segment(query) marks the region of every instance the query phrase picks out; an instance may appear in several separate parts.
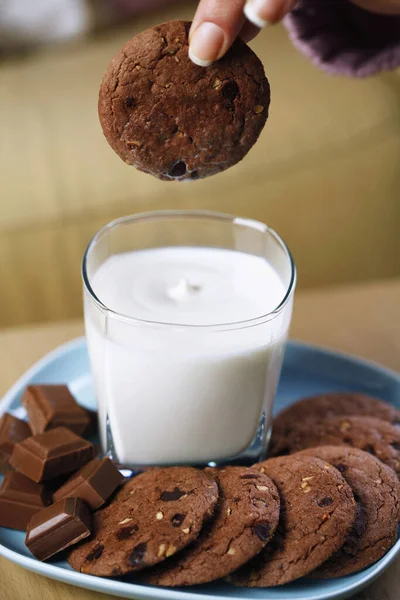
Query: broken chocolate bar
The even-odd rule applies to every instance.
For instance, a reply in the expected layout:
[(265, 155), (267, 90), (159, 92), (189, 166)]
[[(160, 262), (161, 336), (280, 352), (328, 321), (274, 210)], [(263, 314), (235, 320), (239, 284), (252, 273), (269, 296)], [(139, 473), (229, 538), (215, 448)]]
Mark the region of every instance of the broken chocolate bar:
[(30, 425), (34, 435), (44, 432), (49, 429), (63, 426), (68, 428), (78, 435), (82, 435), (88, 428), (90, 423), (90, 417), (87, 411), (78, 404), (66, 385), (30, 385), (26, 389), (21, 401), (27, 411)]
[(120, 484), (123, 482), (124, 478), (118, 470), (107, 457), (102, 459), (94, 459), (81, 468), (79, 472), (74, 475), (58, 490), (54, 494), (53, 498), (55, 502), (66, 497), (77, 497), (83, 500), (89, 505), (91, 509), (95, 510), (102, 506)]
[(46, 507), (50, 502), (50, 496), (42, 485), (32, 481), (22, 474), (17, 472), (8, 472), (5, 476), (0, 489), (0, 526), (21, 530), (26, 530), (29, 522), (34, 514)]
[(45, 481), (64, 474), (74, 472), (94, 457), (94, 446), (89, 442), (78, 436), (68, 429), (63, 427), (59, 427), (31, 437), (15, 445), (10, 461), (10, 465), (34, 481), (39, 482)]
[(32, 435), (29, 425), (25, 422), (6, 412), (0, 419), (0, 472), (5, 472), (8, 468), (8, 464), (15, 444), (23, 440)]
[(77, 498), (66, 498), (36, 513), (32, 518), (29, 524), (25, 541), (26, 545), (34, 556), (40, 560), (45, 560), (57, 553), (89, 536), (91, 532), (91, 514), (87, 505), (81, 500)]

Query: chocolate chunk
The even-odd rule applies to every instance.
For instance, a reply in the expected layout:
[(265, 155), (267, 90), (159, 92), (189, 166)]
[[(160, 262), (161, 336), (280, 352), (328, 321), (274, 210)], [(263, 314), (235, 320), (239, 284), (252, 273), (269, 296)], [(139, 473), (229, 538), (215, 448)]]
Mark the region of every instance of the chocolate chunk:
[(170, 169), (169, 174), (170, 177), (177, 178), (184, 176), (186, 174), (187, 168), (185, 162), (181, 161), (179, 161)]
[(78, 435), (82, 435), (89, 426), (90, 418), (86, 410), (79, 406), (66, 385), (32, 385), (27, 387), (23, 396), (21, 402), (27, 411), (30, 425), (34, 435), (45, 432), (46, 430), (62, 426), (67, 427)]
[(175, 487), (173, 491), (165, 491), (160, 495), (160, 499), (163, 501), (174, 501), (179, 499), (186, 494), (185, 493), (185, 492), (180, 490), (179, 488)]
[(32, 518), (29, 524), (25, 542), (26, 545), (34, 556), (40, 560), (46, 560), (57, 553), (89, 536), (91, 532), (91, 514), (87, 505), (81, 500), (77, 498), (66, 498), (36, 513)]
[(128, 558), (128, 561), (131, 566), (135, 566), (140, 564), (144, 562), (143, 560), (146, 552), (147, 547), (147, 543), (140, 543), (133, 549)]
[(241, 476), (241, 479), (258, 479), (259, 477), (259, 475), (253, 474), (246, 474)]
[(97, 559), (101, 557), (102, 554), (104, 549), (104, 545), (100, 544), (94, 548), (86, 557), (87, 562), (88, 561), (92, 561)]
[(54, 502), (66, 497), (77, 497), (83, 500), (89, 505), (92, 510), (95, 510), (102, 506), (120, 484), (123, 482), (124, 478), (118, 470), (107, 457), (102, 459), (95, 459), (86, 464), (63, 485), (54, 493)]
[(222, 92), (223, 97), (228, 100), (233, 101), (236, 97), (238, 95), (239, 91), (238, 85), (233, 81), (229, 82), (223, 87)]
[(334, 465), (337, 470), (342, 473), (343, 473), (348, 469), (347, 465), (345, 465), (340, 463), (335, 465)]
[(182, 524), (186, 516), (185, 514), (176, 513), (171, 519), (171, 522), (174, 527), (180, 527)]
[(124, 540), (129, 539), (132, 535), (138, 531), (138, 527), (135, 523), (134, 525), (120, 528), (116, 533), (116, 535), (117, 539), (121, 541)]
[(50, 496), (43, 486), (30, 480), (23, 474), (16, 472), (7, 472), (0, 488), (0, 526), (21, 530), (26, 530), (29, 522), (33, 515), (42, 509), (50, 503)]
[(330, 497), (325, 497), (323, 498), (317, 502), (318, 506), (321, 507), (326, 507), (332, 504), (333, 503), (333, 499)]
[(271, 528), (269, 523), (265, 522), (263, 523), (258, 523), (253, 526), (253, 531), (256, 536), (262, 541), (265, 541), (269, 539), (271, 532)]
[(389, 445), (393, 446), (391, 447), (397, 451), (400, 451), (400, 443), (398, 442), (393, 442)]
[(6, 412), (0, 419), (0, 472), (5, 472), (9, 468), (8, 464), (15, 444), (23, 440), (32, 435), (29, 425), (25, 422)]
[(126, 98), (125, 102), (125, 106), (128, 108), (134, 108), (136, 105), (136, 103), (133, 97), (130, 96)]
[(97, 436), (99, 435), (98, 426), (98, 415), (97, 411), (93, 411), (88, 409), (86, 411), (88, 415), (89, 419), (89, 423), (87, 428), (84, 432), (84, 434), (85, 438), (89, 438), (93, 436)]
[(370, 444), (368, 444), (363, 447), (363, 450), (369, 453), (374, 455), (375, 454), (374, 447)]
[(11, 465), (34, 481), (41, 482), (63, 474), (73, 472), (93, 458), (94, 448), (91, 443), (78, 436), (63, 426), (29, 438), (15, 445), (10, 461)]

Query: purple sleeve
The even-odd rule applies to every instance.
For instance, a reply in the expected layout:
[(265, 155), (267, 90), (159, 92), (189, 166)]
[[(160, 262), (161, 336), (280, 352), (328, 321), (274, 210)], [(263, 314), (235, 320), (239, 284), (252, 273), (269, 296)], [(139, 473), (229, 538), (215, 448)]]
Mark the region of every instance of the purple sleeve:
[(294, 10), (285, 19), (284, 23), (295, 46), (318, 66), (330, 73), (355, 77), (367, 77), (382, 71), (388, 71), (400, 66), (400, 15), (393, 16), (376, 14), (362, 9), (347, 0), (299, 0)]

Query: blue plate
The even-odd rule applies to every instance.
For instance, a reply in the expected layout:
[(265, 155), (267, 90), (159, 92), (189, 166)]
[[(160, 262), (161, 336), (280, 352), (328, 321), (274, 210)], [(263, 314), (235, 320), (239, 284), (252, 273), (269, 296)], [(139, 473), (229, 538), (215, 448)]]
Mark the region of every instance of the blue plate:
[[(211, 600), (215, 599), (278, 600), (321, 600), (349, 598), (369, 584), (386, 569), (400, 552), (400, 539), (382, 559), (374, 565), (356, 574), (341, 578), (323, 581), (303, 579), (281, 587), (265, 589), (255, 589), (237, 588), (221, 582), (186, 589), (167, 589), (135, 584), (133, 579), (112, 579), (98, 578), (73, 571), (65, 560), (43, 563), (33, 558), (24, 544), (24, 533), (0, 527), (0, 554), (27, 569), (45, 576), (78, 586), (127, 598), (165, 600)], [(302, 396), (325, 392), (342, 390), (366, 392), (380, 397), (400, 408), (400, 375), (368, 362), (298, 343), (290, 342), (287, 349), (275, 407), (276, 412)], [(80, 402), (88, 408), (95, 408), (95, 397), (90, 372), (85, 339), (79, 339), (60, 347), (41, 360), (26, 373), (6, 395), (0, 404), (0, 413), (8, 410), (17, 416), (24, 417), (25, 413), (20, 403), (20, 397), (25, 386), (30, 383), (67, 383)]]

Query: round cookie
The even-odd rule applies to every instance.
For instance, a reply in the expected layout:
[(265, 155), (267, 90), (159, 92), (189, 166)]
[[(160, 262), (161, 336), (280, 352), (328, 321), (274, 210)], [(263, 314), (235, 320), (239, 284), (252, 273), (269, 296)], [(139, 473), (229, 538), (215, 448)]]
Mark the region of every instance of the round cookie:
[(214, 518), (203, 529), (196, 541), (177, 556), (142, 574), (141, 581), (155, 585), (170, 586), (186, 586), (209, 582), (223, 577), (234, 571), (256, 555), (272, 537), (278, 524), (280, 504), (279, 496), (275, 486), (267, 476), (255, 470), (242, 467), (228, 467), (224, 469), (212, 471), (219, 487), (220, 495)]
[(191, 23), (183, 21), (171, 21), (147, 30), (127, 42), (108, 67), (101, 86), (99, 100), (99, 115), (104, 134), (111, 147), (126, 163), (166, 181), (198, 179), (218, 173), (239, 162), (256, 142), (267, 120), (270, 101), (270, 88), (260, 61), (250, 48), (238, 38), (223, 59), (206, 68), (195, 65), (188, 57), (188, 34)]
[(343, 545), (355, 520), (355, 502), (351, 489), (338, 471), (318, 458), (296, 455), (271, 459), (252, 467), (268, 475), (275, 484), (279, 492), (281, 500), (281, 518), (274, 537), (261, 553), (229, 578), (235, 585), (253, 587), (265, 587), (281, 585), (297, 579), (311, 572), (324, 562)]
[(370, 417), (350, 416), (336, 416), (313, 422), (306, 420), (294, 431), (285, 438), (285, 446), (289, 454), (308, 448), (323, 445), (341, 445), (350, 446), (361, 449), (375, 456), (394, 470), (400, 477), (400, 428), (380, 419)]
[(72, 550), (68, 559), (70, 566), (81, 572), (101, 576), (116, 576), (139, 570), (158, 563), (180, 550), (197, 538), (205, 520), (211, 516), (218, 500), (218, 487), (214, 479), (204, 472), (188, 467), (172, 467), (151, 469), (130, 480), (125, 490), (128, 494), (123, 497), (118, 494), (107, 507), (96, 512), (94, 516), (92, 536)]
[(297, 456), (315, 456), (331, 464), (340, 471), (345, 479), (352, 489), (356, 502), (356, 517), (355, 522), (343, 546), (312, 574), (316, 577), (325, 578), (344, 576), (362, 569), (374, 563), (382, 557), (396, 541), (398, 522), (400, 511), (400, 483), (394, 471), (373, 456), (359, 449), (341, 446), (322, 446), (301, 451)]
[(365, 394), (349, 392), (335, 392), (301, 399), (280, 412), (274, 420), (269, 454), (272, 456), (285, 454), (285, 438), (293, 433), (298, 427), (302, 427), (305, 420), (317, 420), (332, 416), (346, 415), (353, 416), (369, 416), (387, 421), (395, 425), (400, 425), (400, 412), (388, 403)]

